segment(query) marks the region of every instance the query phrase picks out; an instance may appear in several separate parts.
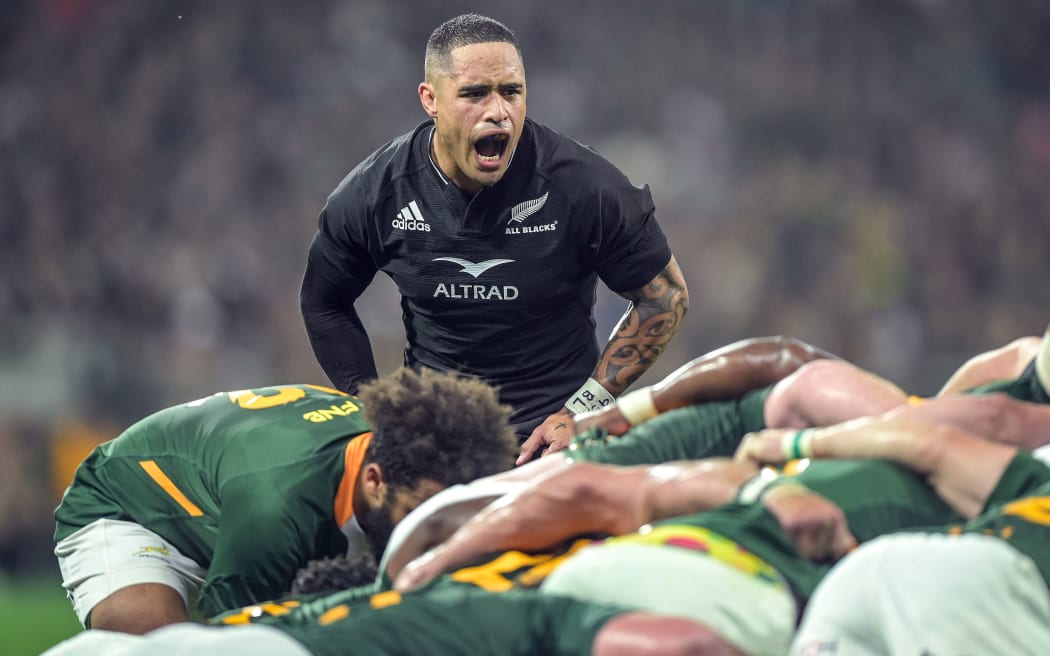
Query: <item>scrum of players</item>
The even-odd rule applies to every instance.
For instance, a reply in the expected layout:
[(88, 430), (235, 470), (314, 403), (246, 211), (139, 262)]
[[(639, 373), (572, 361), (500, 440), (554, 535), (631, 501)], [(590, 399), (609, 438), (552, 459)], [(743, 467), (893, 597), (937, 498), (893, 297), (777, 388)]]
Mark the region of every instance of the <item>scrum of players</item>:
[(219, 394), (150, 415), (87, 457), (57, 510), (56, 551), (72, 606), (87, 630), (47, 651), (47, 656), (86, 654), (230, 654), (313, 656), (344, 654), (1040, 654), (1050, 645), (1050, 472), (1043, 449), (1050, 441), (1050, 331), (972, 357), (930, 398), (914, 398), (890, 382), (797, 339), (745, 339), (694, 359), (652, 386), (630, 391), (606, 407), (575, 416), (571, 444), (547, 443), (542, 454), (514, 466), (516, 442), (492, 387), (454, 374), (400, 370), (350, 396), (313, 385), (289, 385)]

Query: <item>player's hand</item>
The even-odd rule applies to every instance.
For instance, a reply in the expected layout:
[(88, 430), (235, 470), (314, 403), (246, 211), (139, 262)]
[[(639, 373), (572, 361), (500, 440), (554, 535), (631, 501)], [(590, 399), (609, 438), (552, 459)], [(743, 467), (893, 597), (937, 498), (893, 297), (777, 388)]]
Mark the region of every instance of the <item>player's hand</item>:
[(408, 563), (394, 579), (393, 587), (396, 591), (404, 593), (419, 589), (450, 568), (447, 564), (448, 558), (443, 555), (444, 551), (442, 546), (438, 546)]
[(537, 455), (548, 455), (567, 448), (573, 435), (576, 431), (573, 415), (569, 408), (564, 408), (551, 415), (538, 426), (520, 447), (520, 453), (515, 464), (520, 465), (527, 462)]
[[(445, 540), (403, 566), (399, 573), (394, 573), (394, 589), (400, 592), (408, 592), (424, 586), (438, 576), (465, 564), (487, 553), (500, 550), (503, 538), (515, 535), (521, 526), (515, 522), (516, 512), (512, 503), (517, 494), (511, 493), (495, 501), (474, 516)], [(525, 514), (529, 519), (534, 517), (526, 509)], [(528, 535), (523, 540), (527, 542)]]
[(734, 460), (751, 463), (757, 467), (780, 464), (786, 461), (782, 446), (783, 434), (796, 432), (792, 429), (767, 429), (761, 431), (749, 433), (744, 436), (734, 455)]
[(856, 547), (857, 541), (850, 531), (843, 510), (827, 499), (801, 486), (788, 483), (770, 489), (762, 499), (762, 503), (776, 518), (785, 532), (789, 535), (800, 554), (814, 561), (835, 561)]
[(575, 433), (578, 434), (593, 428), (602, 428), (612, 435), (623, 435), (632, 427), (615, 403), (604, 407), (575, 415)]

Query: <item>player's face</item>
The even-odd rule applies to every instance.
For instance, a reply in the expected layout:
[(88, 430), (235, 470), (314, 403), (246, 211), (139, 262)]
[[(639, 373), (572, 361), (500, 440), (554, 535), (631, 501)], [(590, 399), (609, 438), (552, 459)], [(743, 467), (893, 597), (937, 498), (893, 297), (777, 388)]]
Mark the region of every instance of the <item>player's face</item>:
[(445, 486), (429, 478), (424, 478), (413, 488), (409, 489), (401, 487), (387, 488), (387, 504), (390, 509), (391, 518), (394, 524), (399, 523), (406, 515), (432, 496), (443, 490)]
[(505, 174), (521, 134), (526, 111), (526, 87), (523, 63), (516, 48), (509, 43), (493, 42), (463, 46), (452, 50), (450, 68), (435, 75), (433, 81), (421, 84), (419, 90), (421, 100), (428, 114), (435, 119), (436, 128), (432, 151), (435, 161), (445, 175), (464, 191), (475, 192), (483, 186), (494, 185)]
[(415, 488), (393, 487), (384, 485), (380, 504), (376, 507), (371, 507), (358, 515), (358, 520), (376, 559), (380, 559), (394, 528), (406, 515), (427, 499), (442, 490), (444, 486), (430, 479), (424, 479)]

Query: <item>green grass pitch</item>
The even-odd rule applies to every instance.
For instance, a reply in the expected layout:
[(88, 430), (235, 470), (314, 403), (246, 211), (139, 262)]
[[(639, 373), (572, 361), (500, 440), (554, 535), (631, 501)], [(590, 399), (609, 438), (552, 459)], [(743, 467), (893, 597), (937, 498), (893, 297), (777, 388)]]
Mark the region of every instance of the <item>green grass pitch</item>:
[(57, 577), (49, 575), (27, 576), (0, 579), (0, 634), (3, 644), (2, 653), (8, 656), (35, 656), (62, 640), (79, 632), (80, 627)]

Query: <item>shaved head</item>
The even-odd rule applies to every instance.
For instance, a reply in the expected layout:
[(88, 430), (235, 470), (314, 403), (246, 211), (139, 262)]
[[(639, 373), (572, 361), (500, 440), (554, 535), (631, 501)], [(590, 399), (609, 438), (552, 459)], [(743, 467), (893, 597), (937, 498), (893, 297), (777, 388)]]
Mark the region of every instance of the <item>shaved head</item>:
[(513, 45), (521, 58), (521, 50), (515, 34), (503, 24), (493, 19), (476, 14), (471, 13), (455, 17), (438, 26), (432, 33), (427, 42), (425, 61), (425, 80), (432, 83), (436, 75), (448, 71), (451, 63), (451, 52), (457, 48), (473, 44), (501, 42)]

